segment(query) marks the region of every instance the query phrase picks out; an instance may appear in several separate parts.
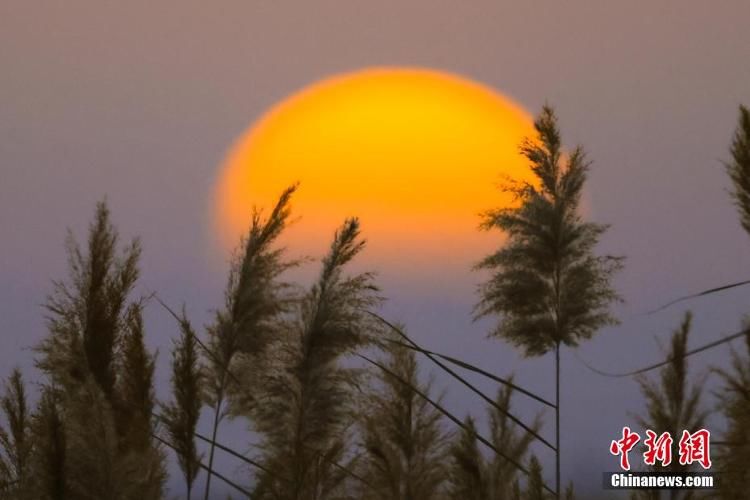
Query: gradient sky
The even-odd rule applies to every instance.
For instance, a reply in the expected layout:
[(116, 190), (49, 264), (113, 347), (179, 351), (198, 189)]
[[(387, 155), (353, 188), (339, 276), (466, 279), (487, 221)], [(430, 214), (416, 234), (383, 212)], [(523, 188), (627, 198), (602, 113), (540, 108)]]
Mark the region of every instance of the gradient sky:
[[(601, 471), (616, 468), (607, 446), (643, 403), (634, 380), (602, 378), (588, 371), (575, 355), (605, 369), (626, 370), (654, 362), (664, 355), (659, 348), (688, 306), (696, 313), (693, 346), (736, 330), (748, 305), (746, 289), (688, 303), (650, 317), (642, 313), (679, 295), (748, 277), (750, 242), (741, 230), (727, 193), (728, 183), (722, 167), (736, 121), (738, 103), (750, 104), (750, 5), (746, 2), (571, 2), (561, 3), (480, 1), (274, 2), (28, 2), (5, 0), (0, 8), (0, 374), (19, 364), (36, 381), (28, 349), (46, 333), (40, 306), (53, 278), (63, 278), (66, 269), (63, 242), (67, 226), (82, 238), (96, 201), (106, 196), (123, 235), (141, 235), (144, 246), (142, 291), (156, 290), (175, 306), (184, 301), (196, 322), (208, 321), (208, 311), (220, 304), (226, 266), (211, 225), (210, 202), (218, 166), (231, 142), (267, 108), (297, 89), (329, 75), (374, 65), (423, 66), (457, 73), (497, 88), (536, 114), (546, 100), (557, 108), (566, 144), (583, 143), (593, 161), (586, 202), (592, 219), (613, 224), (600, 249), (629, 258), (616, 283), (627, 302), (617, 309), (623, 325), (606, 330), (576, 352), (563, 352), (563, 477), (574, 479), (581, 492), (600, 498)], [(433, 277), (429, 283), (404, 283), (380, 268), (389, 317), (406, 322), (413, 336), (430, 348), (451, 353), (502, 375), (516, 372), (517, 382), (553, 398), (552, 357), (524, 361), (502, 342), (484, 340), (489, 322), (470, 323), (473, 289), (480, 277), (468, 271), (463, 279)], [(160, 348), (160, 395), (165, 396), (166, 362), (174, 326), (161, 310), (150, 308), (147, 318), (152, 346)], [(484, 404), (438, 374), (451, 410), (484, 414)], [(727, 347), (690, 359), (695, 374), (728, 360)], [(222, 441), (244, 442), (241, 422), (222, 429)], [(531, 416), (539, 409), (519, 396), (516, 400), (521, 414)], [(241, 465), (221, 457), (220, 466), (242, 478)], [(549, 481), (553, 480), (552, 456), (539, 447)], [(543, 432), (553, 437), (552, 413)]]

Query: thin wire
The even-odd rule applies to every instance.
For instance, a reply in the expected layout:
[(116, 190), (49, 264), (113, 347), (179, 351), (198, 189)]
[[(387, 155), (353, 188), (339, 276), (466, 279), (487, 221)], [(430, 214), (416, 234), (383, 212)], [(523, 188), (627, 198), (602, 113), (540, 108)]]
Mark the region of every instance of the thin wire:
[[(230, 486), (241, 492), (249, 498), (253, 495), (247, 490), (232, 481), (221, 474), (213, 470), (199, 461), (196, 464), (205, 470), (210, 474), (218, 478), (223, 481)], [(170, 448), (179, 453), (177, 450), (177, 448), (156, 434), (156, 433), (151, 432), (152, 437), (153, 437), (164, 445)]]
[(387, 341), (418, 352), (435, 356), (469, 371), (480, 374), (492, 380), (507, 386), (518, 392), (523, 394), (551, 408), (556, 408), (555, 404), (515, 384), (508, 379), (504, 379), (478, 367), (453, 357), (432, 351), (409, 345), (395, 340), (385, 339)]
[[(210, 349), (200, 340), (196, 334), (192, 334), (191, 336), (196, 342), (200, 348), (204, 350), (221, 369), (225, 372), (239, 385), (241, 384), (238, 378), (226, 367), (224, 365), (223, 361)], [(180, 317), (177, 313), (164, 302), (161, 299), (154, 291), (151, 296), (183, 327), (189, 327), (192, 332), (192, 327), (184, 317)]]
[(470, 371), (480, 374), (492, 380), (505, 385), (535, 400), (552, 408), (556, 408), (555, 404), (515, 384), (509, 380), (497, 376), (487, 371), (468, 363), (453, 357), (427, 350), (419, 346), (400, 329), (379, 315), (370, 311), (365, 310), (365, 312), (371, 315), (395, 331), (401, 336), (409, 341), (411, 346), (400, 343), (399, 344), (403, 346), (423, 353), (428, 356), (436, 356), (448, 362)]
[[(527, 476), (531, 476), (531, 472), (517, 461), (501, 451), (486, 439), (476, 432), (472, 430), (456, 417), (430, 398), (420, 390), (414, 387), (401, 377), (380, 363), (371, 359), (364, 355), (356, 353), (356, 356), (370, 363), (379, 368), (398, 381), (409, 388), (440, 412), (447, 417), (463, 430), (472, 434), (471, 435), (493, 451), (498, 455), (506, 460)], [(546, 484), (542, 483), (543, 488), (552, 494), (556, 495), (555, 491), (548, 487)]]
[(738, 282), (713, 288), (696, 293), (684, 296), (673, 300), (657, 308), (645, 313), (645, 315), (652, 315), (680, 302), (704, 296), (718, 292), (750, 284), (750, 279)]
[[(272, 476), (274, 476), (284, 481), (291, 483), (292, 481), (285, 477), (273, 472), (259, 463), (252, 460), (232, 449), (218, 442), (214, 441), (213, 442), (217, 448), (261, 470)], [(374, 488), (368, 481), (351, 471), (350, 471), (343, 466), (335, 462), (331, 462), (332, 465), (350, 474), (357, 479), (374, 489)], [(195, 436), (204, 441), (210, 444), (212, 440), (198, 433), (194, 433)]]
[[(373, 491), (377, 491), (372, 484), (357, 474), (334, 460), (327, 457), (325, 453), (318, 450), (314, 450), (303, 444), (304, 447), (320, 456), (325, 461), (366, 485)], [(238, 386), (241, 386), (240, 380), (221, 359), (212, 352), (194, 333), (192, 337), (196, 342), (204, 351), (219, 367), (223, 371), (233, 379)], [(156, 292), (152, 292), (151, 297), (155, 298), (160, 305), (165, 309), (177, 320), (179, 324), (184, 325), (188, 321), (184, 318), (182, 318), (161, 299)], [(273, 474), (269, 471), (243, 456), (244, 459), (249, 463), (272, 475), (282, 478), (276, 474)], [(224, 448), (226, 452), (228, 448), (214, 441), (217, 447)], [(242, 455), (233, 450), (231, 453), (238, 457)], [(211, 443), (212, 441), (201, 436), (195, 435)]]
[[(635, 370), (621, 373), (608, 372), (594, 367), (580, 357), (580, 356), (575, 350), (574, 353), (577, 358), (587, 369), (601, 376), (613, 378), (621, 378), (633, 376), (653, 370), (669, 364), (679, 358), (671, 357), (667, 357), (664, 361)], [(750, 335), (750, 329), (745, 329), (741, 331), (727, 336), (694, 349), (686, 351), (680, 358), (684, 358), (707, 350), (720, 345), (737, 339), (743, 336)]]
[[(521, 393), (555, 409), (554, 404), (507, 380), (503, 379), (470, 364), (449, 356), (423, 349), (398, 328), (377, 314), (366, 311), (408, 340), (413, 346), (398, 343), (404, 347), (411, 348), (424, 354), (438, 365), (485, 399), (489, 399), (462, 378), (433, 358), (438, 357), (446, 361), (511, 387)], [(614, 373), (598, 369), (582, 359), (578, 353), (573, 351), (577, 358), (587, 369), (602, 376), (614, 378), (621, 378), (633, 376), (659, 368), (672, 362), (675, 358), (670, 357), (661, 362), (640, 369), (622, 373)], [(750, 279), (728, 285), (713, 288), (697, 293), (681, 297), (645, 314), (650, 315), (683, 301), (750, 284)], [(687, 351), (682, 357), (687, 357), (699, 353), (749, 334), (750, 330), (743, 330), (695, 349)], [(198, 337), (194, 335), (197, 344), (239, 385), (239, 380)], [(276, 475), (259, 464), (214, 440), (216, 447), (272, 475)], [(475, 437), (529, 476), (529, 471), (517, 462), (503, 454), (481, 436), (475, 433)], [(153, 298), (182, 325), (186, 322), (160, 298), (156, 293), (152, 292), (148, 299)], [(249, 497), (251, 493), (199, 462), (201, 467)], [(466, 429), (463, 423), (423, 394), (416, 392), (463, 429)], [(510, 414), (504, 412), (513, 420), (554, 451), (553, 446)], [(350, 470), (334, 461), (326, 459), (333, 465), (370, 487), (369, 483)], [(359, 356), (405, 382), (381, 365), (361, 355)], [(156, 439), (172, 449), (176, 449), (158, 436), (154, 435)], [(212, 441), (205, 437), (195, 433), (199, 439), (211, 443)], [(553, 490), (544, 485), (545, 489), (554, 494)]]
[[(193, 431), (193, 435), (199, 439), (210, 444), (214, 444), (215, 447), (223, 451), (264, 472), (285, 481), (290, 482), (290, 480), (270, 470), (261, 464), (224, 445), (217, 441), (213, 441), (197, 432)], [(155, 411), (152, 411), (152, 416), (168, 425), (168, 419), (161, 414)]]
[(414, 341), (409, 338), (403, 331), (380, 316), (367, 310), (370, 315), (375, 317), (392, 329), (399, 335), (413, 345), (414, 349), (425, 354), (428, 358), (449, 374), (500, 412), (506, 416), (520, 427), (553, 451), (557, 451), (555, 447), (537, 432), (525, 424), (506, 409), (502, 407), (455, 372), (433, 357), (431, 353), (423, 349)]

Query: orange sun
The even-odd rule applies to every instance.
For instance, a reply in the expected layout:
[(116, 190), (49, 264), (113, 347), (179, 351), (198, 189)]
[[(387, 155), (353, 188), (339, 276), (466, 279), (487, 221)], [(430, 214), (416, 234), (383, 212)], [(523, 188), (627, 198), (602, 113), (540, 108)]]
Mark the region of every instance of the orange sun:
[(479, 232), (480, 212), (512, 203), (497, 187), (508, 177), (520, 180), (530, 180), (528, 165), (519, 154), (519, 143), (534, 132), (529, 114), (509, 98), (492, 89), (456, 75), (425, 69), (375, 68), (337, 76), (315, 83), (274, 106), (241, 136), (224, 161), (215, 193), (215, 219), (224, 244), (233, 247), (247, 230), (253, 206), (270, 208), (284, 188), (298, 181), (301, 185), (293, 200), (294, 213), (302, 218), (290, 229), (285, 243), (296, 253), (320, 256), (325, 250), (335, 229), (348, 216), (359, 216), (368, 245), (367, 260), (385, 272), (394, 271), (401, 275), (433, 270), (467, 272), (468, 268), (498, 243), (497, 235)]

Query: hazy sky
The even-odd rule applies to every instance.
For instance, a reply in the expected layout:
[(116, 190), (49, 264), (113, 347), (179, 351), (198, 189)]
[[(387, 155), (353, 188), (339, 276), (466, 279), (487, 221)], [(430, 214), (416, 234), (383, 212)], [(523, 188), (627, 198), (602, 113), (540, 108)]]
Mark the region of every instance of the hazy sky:
[[(627, 302), (617, 310), (623, 325), (605, 331), (577, 351), (578, 356), (605, 369), (628, 370), (660, 359), (657, 337), (663, 342), (688, 306), (696, 312), (692, 346), (736, 330), (747, 307), (747, 290), (734, 291), (646, 317), (643, 312), (678, 295), (749, 277), (750, 241), (741, 230), (727, 193), (728, 183), (722, 168), (741, 101), (750, 105), (750, 4), (746, 2), (543, 2), (458, 1), (156, 2), (29, 2), (9, 0), (0, 3), (0, 331), (0, 374), (19, 364), (35, 379), (28, 350), (45, 332), (40, 304), (51, 288), (49, 280), (65, 276), (63, 242), (67, 226), (82, 237), (96, 201), (106, 196), (123, 235), (141, 235), (144, 245), (142, 290), (156, 290), (175, 305), (184, 301), (198, 323), (220, 302), (226, 269), (210, 223), (209, 202), (219, 163), (233, 140), (269, 106), (307, 84), (327, 75), (374, 65), (415, 65), (451, 71), (493, 86), (536, 113), (546, 100), (557, 108), (566, 144), (583, 143), (593, 162), (586, 203), (592, 219), (612, 224), (601, 250), (627, 255), (627, 266), (616, 282)], [(517, 381), (552, 398), (552, 357), (523, 361), (503, 342), (483, 340), (490, 323), (470, 323), (473, 288), (479, 277), (467, 271), (465, 280), (405, 285), (382, 269), (388, 316), (404, 321), (417, 339), (436, 350), (447, 351), (501, 374), (516, 373)], [(563, 353), (563, 475), (593, 497), (600, 495), (601, 470), (615, 470), (616, 460), (608, 455), (607, 446), (643, 403), (634, 380), (604, 379), (586, 370), (571, 350)], [(157, 308), (148, 311), (151, 343), (161, 349), (160, 394), (164, 396), (165, 366), (174, 325)], [(450, 409), (483, 414), (485, 405), (439, 375)], [(696, 374), (728, 359), (727, 347), (690, 359)], [(243, 443), (242, 423), (222, 431), (222, 440)], [(553, 480), (552, 456), (539, 447), (549, 481)], [(221, 458), (222, 469), (242, 477), (240, 464)], [(531, 416), (539, 409), (518, 396), (520, 413)], [(551, 412), (543, 432), (553, 438)]]

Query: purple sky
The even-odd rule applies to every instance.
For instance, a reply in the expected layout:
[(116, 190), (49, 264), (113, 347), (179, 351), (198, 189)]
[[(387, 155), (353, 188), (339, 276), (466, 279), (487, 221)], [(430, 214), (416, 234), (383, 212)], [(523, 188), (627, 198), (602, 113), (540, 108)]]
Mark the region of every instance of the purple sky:
[[(46, 333), (39, 305), (50, 290), (50, 279), (65, 276), (63, 242), (67, 226), (82, 236), (96, 201), (107, 195), (121, 233), (144, 238), (143, 284), (176, 305), (184, 301), (198, 324), (221, 299), (226, 267), (216, 249), (209, 216), (209, 201), (219, 162), (231, 141), (269, 106), (308, 83), (331, 74), (374, 65), (416, 65), (451, 71), (496, 87), (536, 113), (546, 100), (557, 108), (566, 144), (583, 143), (594, 162), (586, 198), (593, 219), (613, 224), (601, 250), (628, 256), (626, 268), (615, 282), (628, 302), (617, 310), (624, 324), (607, 330), (578, 350), (578, 355), (601, 368), (625, 371), (662, 358), (656, 338), (663, 342), (688, 306), (696, 312), (692, 346), (735, 331), (748, 307), (746, 289), (679, 306), (651, 317), (642, 313), (681, 294), (749, 277), (750, 241), (741, 230), (727, 193), (728, 183), (722, 168), (741, 101), (750, 105), (750, 5), (746, 2), (607, 2), (525, 3), (514, 8), (497, 1), (260, 2), (26, 2), (11, 0), (0, 4), (0, 363), (0, 375), (20, 364), (36, 380), (28, 350)], [(405, 322), (415, 337), (428, 347), (451, 353), (501, 374), (515, 373), (519, 383), (553, 398), (552, 358), (522, 360), (503, 342), (483, 340), (489, 323), (470, 323), (473, 287), (479, 278), (467, 270), (465, 281), (406, 284), (382, 270), (389, 317)], [(601, 471), (616, 467), (606, 447), (643, 403), (634, 380), (604, 379), (586, 370), (571, 351), (563, 354), (563, 475), (592, 498), (601, 498)], [(165, 366), (174, 325), (154, 307), (147, 315), (152, 344), (161, 349), (160, 394), (164, 396)], [(484, 414), (482, 402), (439, 374), (438, 383), (447, 389), (446, 404), (458, 413)], [(727, 347), (690, 359), (696, 374), (728, 360)], [(245, 444), (242, 422), (223, 429), (223, 441)], [(220, 467), (242, 479), (241, 465), (221, 456)], [(532, 415), (539, 409), (519, 396), (515, 400), (522, 415)], [(552, 482), (552, 456), (539, 447), (548, 479)], [(552, 414), (544, 431), (552, 439)]]

